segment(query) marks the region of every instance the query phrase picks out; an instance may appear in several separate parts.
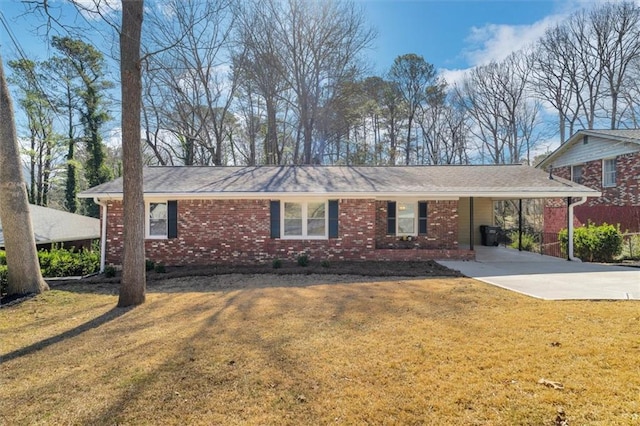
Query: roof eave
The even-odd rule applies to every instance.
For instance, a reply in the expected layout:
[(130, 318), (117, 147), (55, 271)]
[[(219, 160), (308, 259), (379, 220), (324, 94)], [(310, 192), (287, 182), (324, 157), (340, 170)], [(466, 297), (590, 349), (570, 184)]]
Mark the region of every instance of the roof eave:
[[(169, 199), (174, 200), (197, 199), (269, 199), (292, 198), (325, 198), (350, 199), (384, 199), (413, 198), (443, 200), (455, 200), (468, 197), (513, 199), (542, 198), (585, 197), (601, 197), (601, 192), (593, 190), (549, 190), (541, 189), (520, 191), (506, 190), (489, 190), (475, 191), (471, 190), (455, 191), (421, 191), (400, 193), (394, 192), (365, 193), (361, 192), (299, 192), (295, 193), (289, 192), (243, 192), (199, 193), (195, 192), (183, 193), (144, 193), (144, 199)], [(109, 193), (85, 194), (79, 198), (92, 198), (103, 201), (114, 200), (122, 200), (123, 193)]]

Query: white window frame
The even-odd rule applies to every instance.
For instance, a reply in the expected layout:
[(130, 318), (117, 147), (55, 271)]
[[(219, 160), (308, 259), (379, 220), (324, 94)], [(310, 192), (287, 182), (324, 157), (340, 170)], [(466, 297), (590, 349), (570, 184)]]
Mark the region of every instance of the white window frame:
[[(418, 221), (419, 217), (419, 205), (418, 201), (404, 201), (396, 200), (396, 236), (418, 236), (418, 231), (419, 225)], [(410, 205), (413, 206), (414, 212), (413, 224), (413, 228), (414, 232), (410, 233), (401, 233), (399, 228), (400, 224), (400, 204)]]
[[(327, 199), (306, 199), (302, 200), (290, 199), (288, 200), (280, 200), (280, 212), (281, 210), (280, 219), (281, 239), (294, 240), (319, 240), (328, 239), (329, 217), (329, 204)], [(285, 203), (300, 204), (302, 207), (302, 235), (286, 235), (285, 230)], [(311, 203), (324, 203), (325, 212), (324, 223), (324, 235), (315, 235), (309, 236), (307, 228), (308, 224), (308, 205)]]
[[(615, 187), (617, 178), (617, 165), (616, 158), (608, 158), (602, 160), (602, 187)], [(606, 164), (609, 162), (613, 162), (613, 170), (606, 171)]]
[[(168, 200), (149, 200), (145, 202), (145, 239), (168, 239)], [(151, 235), (150, 232), (151, 225), (150, 224), (151, 220), (150, 216), (151, 210), (151, 204), (165, 204), (167, 209), (167, 218), (166, 220), (167, 224), (164, 235)]]
[[(583, 164), (576, 164), (571, 166), (571, 181), (576, 183), (581, 184), (584, 180), (584, 169), (585, 165)], [(580, 167), (581, 169), (581, 174), (580, 176), (581, 182), (577, 182), (575, 179), (574, 168), (577, 168), (575, 167)]]

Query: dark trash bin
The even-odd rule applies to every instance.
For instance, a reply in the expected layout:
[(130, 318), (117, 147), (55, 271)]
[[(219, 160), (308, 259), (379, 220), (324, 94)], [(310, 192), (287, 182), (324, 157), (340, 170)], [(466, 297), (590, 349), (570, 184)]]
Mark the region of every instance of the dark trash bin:
[(500, 227), (484, 225), (480, 225), (481, 237), (481, 241), (483, 246), (498, 246), (499, 244), (498, 238), (500, 231)]

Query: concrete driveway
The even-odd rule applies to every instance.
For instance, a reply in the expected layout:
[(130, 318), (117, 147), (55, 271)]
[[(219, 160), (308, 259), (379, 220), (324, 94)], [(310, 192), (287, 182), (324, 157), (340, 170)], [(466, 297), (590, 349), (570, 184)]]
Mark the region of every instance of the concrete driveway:
[(537, 298), (548, 300), (610, 300), (614, 299), (623, 300), (635, 299), (640, 301), (640, 268), (627, 267), (569, 261), (553, 257), (501, 247), (488, 247), (480, 246), (476, 248), (476, 261), (439, 261), (443, 266), (459, 271), (466, 276), (491, 284)]

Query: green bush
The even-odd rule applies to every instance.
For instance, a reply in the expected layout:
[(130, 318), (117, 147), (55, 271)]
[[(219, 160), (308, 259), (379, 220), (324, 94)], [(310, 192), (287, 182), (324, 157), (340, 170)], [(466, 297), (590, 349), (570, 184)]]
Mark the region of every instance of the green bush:
[(156, 264), (153, 260), (147, 259), (145, 261), (145, 268), (147, 272), (155, 269)]
[[(533, 252), (539, 251), (539, 246), (535, 236), (531, 234), (523, 232), (522, 235), (522, 250)], [(512, 248), (519, 249), (519, 231), (513, 231), (509, 233), (509, 239), (511, 242), (508, 246)]]
[(282, 260), (278, 259), (274, 259), (272, 262), (272, 265), (273, 269), (278, 269), (282, 267)]
[(110, 278), (111, 278), (115, 277), (116, 273), (116, 271), (115, 267), (111, 265), (107, 265), (104, 270), (104, 273), (105, 277)]
[[(588, 225), (574, 229), (574, 256), (579, 258), (584, 261), (595, 262), (612, 262), (622, 251), (622, 235), (618, 226), (610, 225), (606, 223), (598, 226), (590, 223)], [(563, 254), (568, 253), (568, 230), (564, 229), (559, 232), (559, 237)]]
[(158, 273), (166, 273), (166, 268), (164, 264), (162, 263), (156, 263), (154, 269), (155, 272)]
[[(45, 277), (83, 276), (99, 271), (100, 256), (99, 252), (83, 249), (79, 251), (61, 248), (54, 246), (48, 251), (42, 250), (38, 252), (38, 257), (42, 274)], [(6, 268), (6, 253), (0, 250), (0, 264)], [(6, 282), (6, 273), (4, 280)]]
[(6, 253), (3, 249), (3, 251), (0, 251), (0, 265), (6, 265)]
[(330, 262), (328, 260), (324, 260), (321, 262), (321, 266), (325, 268), (331, 267), (330, 266)]
[(640, 235), (627, 235), (623, 237), (623, 245), (621, 255), (622, 259), (636, 260), (640, 260)]
[(303, 253), (297, 256), (297, 264), (300, 266), (305, 267), (309, 265), (309, 258), (307, 254)]
[(6, 294), (7, 290), (7, 269), (6, 265), (0, 265), (0, 295), (2, 295)]

